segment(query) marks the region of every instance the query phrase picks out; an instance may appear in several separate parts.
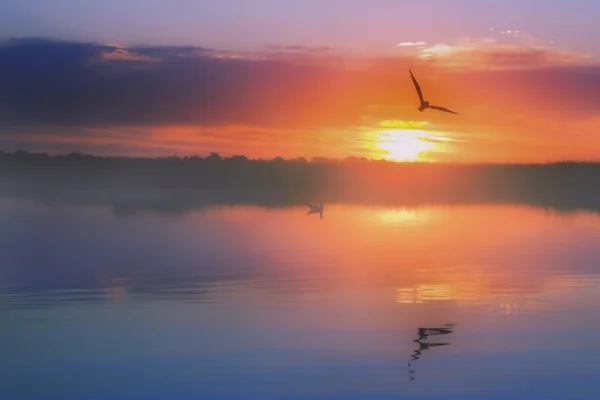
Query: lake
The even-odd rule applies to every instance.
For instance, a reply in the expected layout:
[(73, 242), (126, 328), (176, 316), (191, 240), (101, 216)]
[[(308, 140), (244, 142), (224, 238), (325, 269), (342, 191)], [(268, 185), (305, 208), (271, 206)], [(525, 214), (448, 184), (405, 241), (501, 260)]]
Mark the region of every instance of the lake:
[(5, 199), (0, 202), (0, 399), (555, 399), (600, 399), (600, 341), (600, 217), (593, 212), (558, 213), (540, 208), (511, 205), (426, 206), (413, 208), (326, 204), (324, 216), (306, 215), (307, 207), (262, 208), (253, 206), (215, 207), (180, 213), (143, 211), (117, 214), (110, 206), (51, 204)]

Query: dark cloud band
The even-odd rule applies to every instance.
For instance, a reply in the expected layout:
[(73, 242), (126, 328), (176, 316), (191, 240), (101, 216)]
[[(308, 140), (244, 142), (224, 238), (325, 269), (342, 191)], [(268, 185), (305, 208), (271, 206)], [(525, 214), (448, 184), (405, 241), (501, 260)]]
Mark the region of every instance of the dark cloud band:
[[(368, 116), (375, 118), (401, 118), (404, 111), (414, 108), (416, 100), (405, 71), (415, 60), (407, 58), (373, 60), (359, 68), (350, 69), (327, 62), (317, 62), (322, 54), (331, 54), (331, 48), (324, 52), (301, 46), (274, 46), (278, 49), (294, 50), (295, 58), (263, 57), (259, 54), (243, 57), (214, 49), (197, 47), (127, 47), (107, 44), (61, 42), (38, 39), (13, 39), (0, 44), (0, 131), (9, 127), (38, 126), (193, 125), (238, 124), (283, 128), (341, 127), (354, 125)], [(450, 86), (439, 85), (447, 98), (451, 97), (463, 107), (485, 103), (495, 106), (501, 103), (503, 108), (528, 106), (528, 113), (544, 108), (590, 115), (596, 113), (596, 105), (600, 100), (600, 67), (541, 66), (536, 68), (522, 71), (462, 71), (446, 72)], [(490, 58), (506, 63), (514, 59), (496, 55)], [(527, 57), (520, 53), (518, 62), (527, 63)], [(426, 77), (421, 73), (422, 80), (427, 84)], [(540, 58), (537, 54), (533, 59), (538, 62)]]

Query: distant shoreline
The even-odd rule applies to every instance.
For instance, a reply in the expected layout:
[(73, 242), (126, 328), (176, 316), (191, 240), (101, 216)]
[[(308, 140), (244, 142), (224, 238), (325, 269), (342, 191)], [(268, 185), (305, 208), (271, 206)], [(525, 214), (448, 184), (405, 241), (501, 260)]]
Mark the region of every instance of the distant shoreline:
[(268, 206), (288, 206), (312, 202), (414, 206), (426, 204), (522, 204), (565, 210), (600, 210), (600, 162), (568, 162), (541, 164), (470, 164), (400, 163), (352, 158), (341, 160), (318, 159), (311, 161), (300, 159), (251, 160), (243, 156), (224, 158), (215, 153), (205, 157), (128, 158), (99, 157), (77, 153), (61, 156), (49, 156), (45, 154), (21, 152), (0, 153), (0, 197), (31, 198), (39, 201), (87, 204), (107, 204), (115, 207), (137, 209), (190, 209), (222, 204), (242, 204)]
[(403, 165), (432, 165), (452, 167), (505, 167), (528, 166), (577, 165), (600, 165), (600, 158), (596, 160), (558, 160), (542, 162), (455, 162), (419, 160), (409, 161), (400, 161), (384, 159), (372, 159), (367, 157), (349, 156), (342, 158), (312, 157), (283, 158), (278, 156), (270, 158), (250, 158), (244, 155), (221, 156), (218, 152), (212, 152), (206, 156), (193, 155), (147, 156), (98, 155), (90, 153), (72, 152), (66, 153), (57, 152), (52, 154), (47, 152), (31, 152), (24, 150), (8, 151), (0, 150), (0, 158), (29, 159), (44, 159), (57, 161), (62, 160), (104, 160), (109, 162), (122, 161), (135, 161), (139, 162), (176, 160), (183, 161), (193, 161), (211, 159), (220, 159), (224, 161), (230, 161), (241, 160), (264, 163), (273, 162), (294, 162), (322, 164), (354, 164), (361, 163)]

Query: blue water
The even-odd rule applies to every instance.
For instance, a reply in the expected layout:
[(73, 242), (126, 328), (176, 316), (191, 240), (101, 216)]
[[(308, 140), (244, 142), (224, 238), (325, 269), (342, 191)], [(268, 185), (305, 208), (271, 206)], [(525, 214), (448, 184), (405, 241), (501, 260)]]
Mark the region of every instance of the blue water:
[(600, 344), (597, 339), (600, 326), (600, 217), (590, 213), (557, 214), (534, 208), (504, 205), (406, 208), (327, 205), (323, 220), (303, 208), (217, 207), (178, 214), (142, 211), (124, 216), (102, 206), (64, 205), (7, 200), (0, 201), (0, 399), (535, 399), (600, 399)]

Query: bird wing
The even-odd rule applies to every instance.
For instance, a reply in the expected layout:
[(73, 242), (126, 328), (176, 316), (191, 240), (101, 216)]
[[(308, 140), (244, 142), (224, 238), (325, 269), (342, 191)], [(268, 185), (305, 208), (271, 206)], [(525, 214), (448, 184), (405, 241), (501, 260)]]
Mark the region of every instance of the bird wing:
[(420, 101), (422, 102), (424, 101), (422, 92), (420, 87), (417, 81), (413, 75), (411, 70), (409, 69), (410, 74), (415, 87), (419, 97)]
[(446, 112), (456, 114), (460, 114), (458, 113), (443, 107), (437, 106), (435, 106), (431, 105), (430, 108), (433, 109)]
[(309, 208), (308, 214), (320, 213), (319, 207), (314, 205), (308, 204), (305, 205)]

